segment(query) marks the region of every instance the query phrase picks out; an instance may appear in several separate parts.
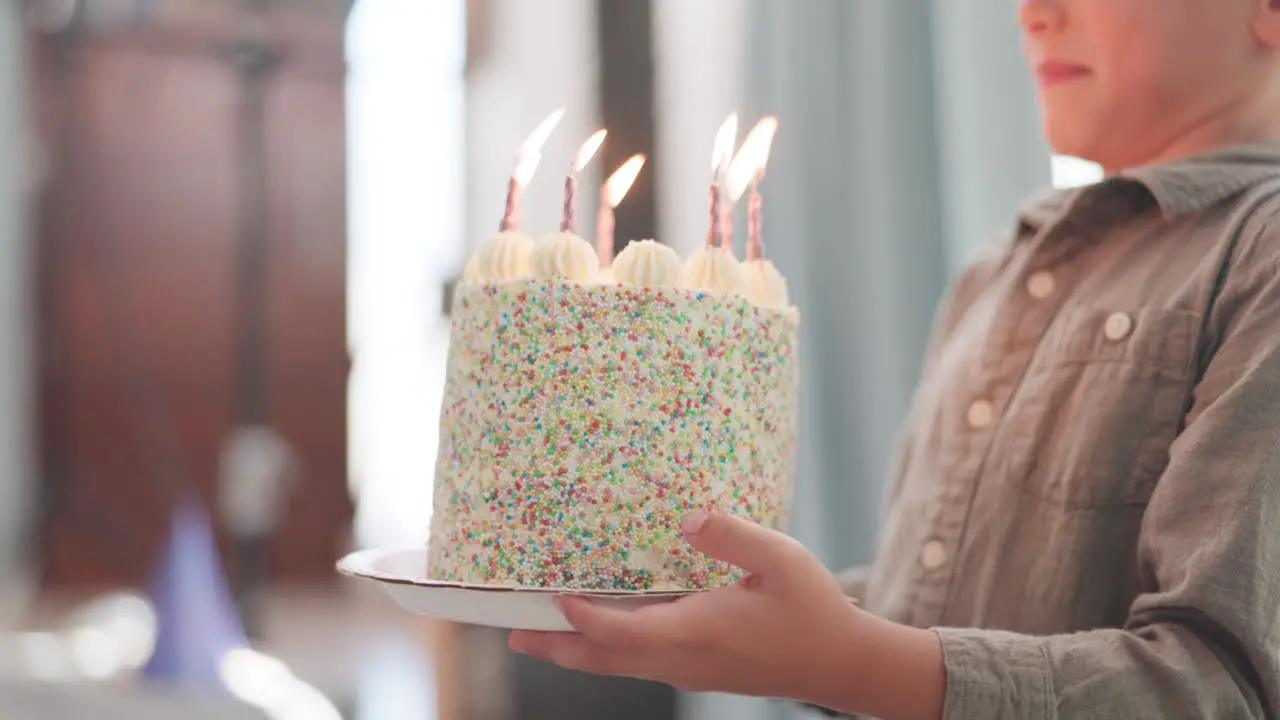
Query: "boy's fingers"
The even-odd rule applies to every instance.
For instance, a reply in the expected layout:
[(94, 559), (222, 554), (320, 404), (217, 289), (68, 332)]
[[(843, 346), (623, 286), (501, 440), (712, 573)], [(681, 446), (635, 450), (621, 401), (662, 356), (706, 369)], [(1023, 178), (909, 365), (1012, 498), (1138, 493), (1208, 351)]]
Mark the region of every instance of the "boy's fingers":
[(627, 650), (661, 647), (677, 639), (680, 633), (678, 615), (664, 611), (665, 606), (645, 607), (632, 610), (604, 606), (580, 597), (566, 596), (558, 599), (557, 604), (564, 616), (575, 629), (587, 637), (609, 647)]
[(682, 531), (687, 541), (697, 550), (715, 559), (726, 562), (765, 579), (786, 577), (796, 569), (797, 564), (806, 560), (808, 554), (790, 537), (741, 518), (723, 514), (695, 511), (686, 515), (682, 523)]

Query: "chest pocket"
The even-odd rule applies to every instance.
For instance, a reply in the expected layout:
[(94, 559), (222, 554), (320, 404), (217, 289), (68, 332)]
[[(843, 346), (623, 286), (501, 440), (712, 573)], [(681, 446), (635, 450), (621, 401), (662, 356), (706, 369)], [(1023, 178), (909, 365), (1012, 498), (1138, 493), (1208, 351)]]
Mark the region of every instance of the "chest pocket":
[(1152, 308), (1131, 311), (1078, 307), (1062, 311), (1045, 335), (1028, 370), (1026, 383), (1009, 416), (1009, 428), (1020, 438), (1023, 488), (1051, 503), (1073, 508), (1145, 504), (1168, 461), (1169, 448), (1178, 432), (1187, 398), (1199, 320), (1192, 313)]

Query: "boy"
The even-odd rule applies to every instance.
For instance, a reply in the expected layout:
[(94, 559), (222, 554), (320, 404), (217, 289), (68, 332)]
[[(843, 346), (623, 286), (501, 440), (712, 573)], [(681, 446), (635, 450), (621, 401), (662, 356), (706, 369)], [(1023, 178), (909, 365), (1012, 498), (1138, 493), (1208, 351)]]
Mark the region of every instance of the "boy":
[(1276, 717), (1280, 712), (1280, 0), (1023, 0), (1019, 11), (1050, 140), (1059, 152), (1101, 162), (1109, 178), (1098, 185), (1049, 198), (1021, 212), (1014, 237), (963, 275), (941, 310), (890, 491), (878, 558), (850, 587), (863, 609), (849, 603), (820, 563), (788, 538), (728, 516), (692, 514), (682, 526), (692, 546), (751, 573), (738, 585), (627, 614), (567, 597), (561, 606), (579, 634), (512, 633), (511, 647), (576, 669), (657, 679), (680, 687), (792, 698), (837, 710), (889, 718)]

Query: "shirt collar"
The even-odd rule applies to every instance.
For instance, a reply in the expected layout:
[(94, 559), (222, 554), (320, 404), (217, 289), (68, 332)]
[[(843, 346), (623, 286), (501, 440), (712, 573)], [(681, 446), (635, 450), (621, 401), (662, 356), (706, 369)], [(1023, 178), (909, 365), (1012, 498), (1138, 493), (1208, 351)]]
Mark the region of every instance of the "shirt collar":
[(1096, 184), (1073, 189), (1053, 191), (1036, 197), (1020, 208), (1018, 215), (1020, 230), (1035, 232), (1068, 211), (1085, 210), (1096, 202), (1114, 207), (1116, 198), (1130, 206), (1155, 203), (1166, 221), (1172, 221), (1214, 206), (1269, 179), (1280, 177), (1280, 141), (1264, 141), (1228, 147), (1163, 163), (1133, 168), (1111, 176)]

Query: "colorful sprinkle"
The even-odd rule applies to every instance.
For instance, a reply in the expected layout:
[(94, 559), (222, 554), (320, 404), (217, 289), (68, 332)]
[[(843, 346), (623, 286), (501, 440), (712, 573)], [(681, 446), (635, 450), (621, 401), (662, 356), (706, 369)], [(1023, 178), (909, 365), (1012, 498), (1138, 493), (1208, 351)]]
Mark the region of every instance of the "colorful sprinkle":
[(678, 533), (682, 514), (697, 507), (739, 514), (771, 527), (785, 528), (793, 479), (798, 371), (796, 356), (798, 312), (758, 307), (743, 299), (696, 291), (522, 280), (502, 285), (460, 286), (453, 322), (436, 473), (428, 574), (433, 580), (577, 589), (676, 590), (721, 586), (739, 578), (736, 570), (693, 551)]

